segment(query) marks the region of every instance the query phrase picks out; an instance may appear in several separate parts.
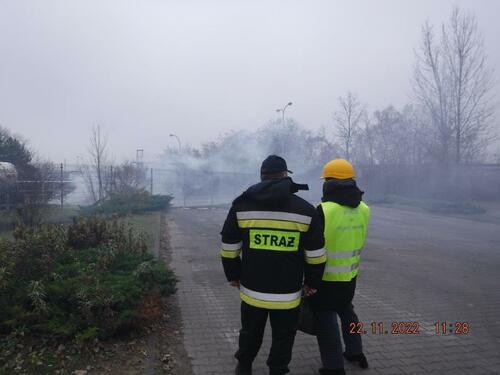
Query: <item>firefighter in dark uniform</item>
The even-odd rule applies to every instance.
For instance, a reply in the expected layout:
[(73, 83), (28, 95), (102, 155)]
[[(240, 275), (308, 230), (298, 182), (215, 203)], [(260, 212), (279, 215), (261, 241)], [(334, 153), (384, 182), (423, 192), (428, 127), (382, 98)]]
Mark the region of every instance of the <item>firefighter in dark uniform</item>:
[(272, 331), (272, 344), (267, 363), (271, 375), (281, 375), (289, 372), (288, 365), (291, 360), (292, 349), (297, 328), (302, 289), (309, 295), (314, 293), (321, 282), (326, 259), (324, 247), (323, 230), (318, 213), (313, 206), (294, 194), (300, 190), (308, 190), (307, 185), (296, 184), (289, 176), (285, 160), (278, 156), (272, 155), (263, 161), (261, 168), (261, 182), (250, 187), (244, 193), (234, 200), (221, 233), (222, 237), (221, 256), (225, 274), (231, 285), (239, 288), (241, 301), (241, 328), (239, 338), (239, 348), (235, 355), (238, 361), (235, 374), (251, 374), (253, 362), (261, 345), (267, 319), (269, 315)]

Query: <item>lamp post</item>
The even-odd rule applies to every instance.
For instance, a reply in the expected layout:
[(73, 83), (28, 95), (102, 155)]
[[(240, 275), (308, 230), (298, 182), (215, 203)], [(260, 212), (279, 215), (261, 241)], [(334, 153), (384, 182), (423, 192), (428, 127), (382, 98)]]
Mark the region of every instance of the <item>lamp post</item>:
[(281, 110), (281, 108), (276, 110), (277, 113), (281, 112), (282, 114), (282, 120), (283, 126), (285, 123), (285, 111), (287, 108), (288, 107), (292, 105), (293, 104), (292, 102), (288, 102)]
[[(292, 102), (288, 102), (284, 107), (276, 110), (277, 113), (281, 112), (282, 114), (282, 121), (283, 127), (285, 124), (285, 112), (287, 108), (288, 107), (292, 105)], [(280, 143), (279, 149), (280, 147), (280, 153), (284, 153), (285, 151), (285, 145)]]
[(179, 152), (181, 152), (181, 142), (178, 136), (174, 134), (169, 134), (170, 138), (171, 137), (177, 138), (176, 139), (178, 143), (179, 148)]

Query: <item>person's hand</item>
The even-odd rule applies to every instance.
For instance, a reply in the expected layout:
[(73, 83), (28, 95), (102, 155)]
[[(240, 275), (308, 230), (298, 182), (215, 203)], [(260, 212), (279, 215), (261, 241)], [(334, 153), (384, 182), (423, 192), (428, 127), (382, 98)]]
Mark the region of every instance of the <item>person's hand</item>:
[(317, 291), (317, 289), (312, 288), (307, 285), (304, 285), (303, 289), (304, 291), (304, 296), (307, 297), (314, 295)]
[(236, 281), (232, 281), (231, 280), (230, 285), (239, 289), (240, 287), (240, 281), (238, 280), (234, 280)]

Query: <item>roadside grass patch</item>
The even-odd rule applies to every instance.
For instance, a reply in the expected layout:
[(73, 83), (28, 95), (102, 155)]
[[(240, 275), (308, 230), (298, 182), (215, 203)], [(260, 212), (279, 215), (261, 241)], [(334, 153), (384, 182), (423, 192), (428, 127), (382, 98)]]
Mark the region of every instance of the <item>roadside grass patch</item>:
[(42, 215), (42, 222), (46, 224), (69, 224), (73, 222), (73, 218), (80, 216), (80, 209), (78, 206), (70, 205), (64, 205), (63, 209), (59, 205), (55, 205), (50, 205), (45, 208)]
[[(76, 206), (65, 206), (62, 208), (58, 205), (46, 205), (41, 211), (41, 222), (48, 224), (56, 223), (59, 224), (69, 224), (72, 222), (73, 218), (79, 216), (81, 210)], [(16, 224), (19, 219), (18, 213), (15, 208), (0, 210), (0, 239), (13, 239), (12, 233)]]
[(160, 229), (161, 225), (160, 222), (161, 212), (148, 212), (140, 214), (127, 215), (118, 219), (119, 222), (123, 222), (127, 226), (132, 227), (133, 229), (141, 232), (145, 241), (149, 248), (153, 248), (155, 244), (155, 239), (159, 239), (160, 235)]
[(6, 233), (11, 232), (13, 228), (16, 221), (16, 213), (14, 209), (5, 209), (0, 211), (0, 231)]

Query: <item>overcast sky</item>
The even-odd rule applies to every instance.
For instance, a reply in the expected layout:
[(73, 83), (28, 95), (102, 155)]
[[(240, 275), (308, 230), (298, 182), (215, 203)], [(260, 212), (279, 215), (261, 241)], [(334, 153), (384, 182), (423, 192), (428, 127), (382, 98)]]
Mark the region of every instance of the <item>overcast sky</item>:
[(196, 146), (231, 129), (256, 128), (277, 116), (275, 109), (290, 101), (294, 103), (286, 112), (305, 127), (313, 129), (323, 125), (332, 126), (332, 115), (339, 96), (350, 90), (358, 94), (371, 110), (391, 104), (399, 106), (407, 102), (410, 92), (409, 84), (414, 60), (413, 49), (418, 45), (421, 25), (427, 19), (436, 24), (446, 20), (454, 3), (475, 13), (484, 37), (490, 64), (500, 76), (500, 0), (439, 1), (433, 0), (345, 0), (341, 1), (203, 0), (70, 0), (0, 0), (0, 124), (25, 137), (40, 155), (58, 161), (74, 162), (77, 155), (84, 155), (92, 124), (99, 123), (109, 135), (111, 151), (117, 160), (135, 157), (136, 148), (145, 148), (145, 159), (154, 159), (165, 146), (177, 144), (168, 134), (176, 133), (183, 143)]

